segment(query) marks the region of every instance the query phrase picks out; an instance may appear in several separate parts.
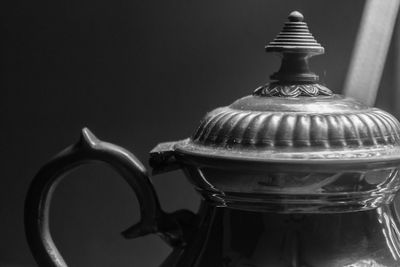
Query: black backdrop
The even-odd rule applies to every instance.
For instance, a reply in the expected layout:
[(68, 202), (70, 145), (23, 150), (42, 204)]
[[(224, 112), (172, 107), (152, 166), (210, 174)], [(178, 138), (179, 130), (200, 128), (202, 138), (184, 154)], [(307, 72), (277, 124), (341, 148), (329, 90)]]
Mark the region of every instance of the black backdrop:
[[(303, 12), (313, 34), (326, 48), (326, 55), (312, 59), (312, 68), (334, 92), (340, 92), (360, 19), (364, 1), (231, 0), (173, 1), (98, 0), (42, 1), (14, 0), (0, 3), (1, 25), (1, 125), (0, 232), (0, 266), (36, 266), (25, 242), (23, 230), (23, 200), (30, 181), (40, 166), (56, 153), (77, 139), (81, 128), (86, 125), (101, 138), (129, 148), (146, 164), (148, 151), (159, 142), (184, 138), (190, 135), (205, 112), (215, 107), (228, 104), (268, 81), (268, 75), (278, 68), (279, 57), (264, 54), (264, 44), (276, 36), (290, 11), (297, 9)], [(134, 240), (124, 240), (118, 233), (138, 220), (138, 203), (122, 179), (106, 166), (85, 167), (75, 172), (57, 188), (51, 211), (51, 226), (56, 243), (70, 266), (157, 266), (171, 249), (155, 236), (149, 236)], [(196, 210), (200, 199), (180, 172), (175, 172), (153, 178), (164, 208), (168, 211), (184, 208)], [(385, 70), (384, 88), (380, 92), (378, 106), (390, 110), (395, 103), (386, 92), (390, 92), (392, 61)]]

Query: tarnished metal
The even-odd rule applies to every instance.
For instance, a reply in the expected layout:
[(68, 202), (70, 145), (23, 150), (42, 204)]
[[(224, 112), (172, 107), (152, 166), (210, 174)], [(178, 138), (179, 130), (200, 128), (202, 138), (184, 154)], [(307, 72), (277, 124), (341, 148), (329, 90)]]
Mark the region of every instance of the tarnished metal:
[(282, 31), (275, 40), (267, 45), (266, 50), (283, 54), (280, 70), (271, 76), (272, 82), (256, 89), (252, 94), (237, 100), (227, 107), (221, 107), (207, 113), (191, 137), (184, 140), (159, 144), (150, 152), (150, 163), (154, 174), (182, 169), (203, 198), (200, 210), (196, 216), (186, 210), (167, 214), (161, 210), (154, 190), (144, 169), (134, 156), (122, 148), (97, 140), (85, 130), (83, 137), (90, 142), (81, 142), (65, 151), (44, 167), (34, 179), (26, 201), (26, 225), (28, 241), (40, 266), (65, 266), (49, 235), (47, 214), (52, 188), (65, 171), (87, 161), (98, 160), (109, 163), (121, 173), (135, 191), (141, 204), (142, 222), (124, 234), (130, 238), (149, 233), (157, 233), (175, 248), (162, 267), (267, 267), (309, 267), (391, 267), (400, 266), (400, 230), (393, 200), (400, 187), (400, 122), (384, 110), (369, 107), (353, 99), (334, 94), (324, 85), (318, 83), (318, 76), (309, 69), (308, 60), (311, 56), (324, 53), (324, 48), (313, 38), (300, 12), (292, 12)]

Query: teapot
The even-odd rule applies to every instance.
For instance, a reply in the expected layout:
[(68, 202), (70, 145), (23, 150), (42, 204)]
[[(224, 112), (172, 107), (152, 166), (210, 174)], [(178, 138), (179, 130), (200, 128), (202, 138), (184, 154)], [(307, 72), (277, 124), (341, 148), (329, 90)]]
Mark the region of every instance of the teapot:
[(82, 131), (79, 141), (61, 152), (40, 169), (30, 185), (25, 204), (25, 230), (28, 243), (38, 265), (46, 267), (66, 267), (66, 263), (52, 241), (49, 226), (49, 208), (53, 191), (57, 184), (69, 171), (89, 162), (105, 162), (121, 175), (136, 194), (140, 205), (140, 221), (122, 233), (125, 238), (135, 238), (149, 234), (157, 234), (174, 249), (161, 266), (168, 267), (358, 267), (366, 266), (383, 267), (400, 266), (400, 226), (393, 200), (400, 186), (399, 170), (400, 162), (400, 122), (390, 114), (380, 109), (367, 106), (353, 99), (336, 94), (320, 83), (318, 75), (310, 71), (309, 60), (312, 56), (323, 54), (324, 49), (311, 34), (302, 14), (294, 10), (276, 38), (266, 46), (266, 51), (280, 53), (282, 58), (281, 68), (271, 76), (271, 82), (257, 88), (252, 94), (239, 99), (228, 106), (217, 108), (206, 114), (191, 137), (174, 142), (159, 143), (151, 152), (149, 161), (154, 175), (181, 169), (202, 197), (201, 205), (197, 213), (186, 210), (167, 213), (162, 210), (156, 193), (145, 167), (132, 153), (121, 147), (100, 140), (85, 127)]

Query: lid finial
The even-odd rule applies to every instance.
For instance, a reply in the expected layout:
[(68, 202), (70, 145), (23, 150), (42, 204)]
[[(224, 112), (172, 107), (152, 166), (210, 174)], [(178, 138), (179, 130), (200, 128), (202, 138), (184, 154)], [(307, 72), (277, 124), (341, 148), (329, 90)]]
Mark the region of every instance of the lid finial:
[(304, 20), (304, 16), (299, 12), (297, 11), (293, 11), (289, 14), (288, 18), (290, 22), (302, 22)]
[(272, 75), (271, 79), (281, 82), (317, 82), (319, 78), (317, 74), (310, 72), (308, 64), (308, 58), (312, 57), (312, 56), (324, 53), (324, 48), (318, 43), (310, 32), (307, 24), (303, 21), (304, 17), (299, 11), (292, 11), (288, 17), (289, 21), (286, 22), (282, 30), (273, 41), (266, 46), (266, 52), (278, 52), (283, 54), (282, 63), (280, 70)]

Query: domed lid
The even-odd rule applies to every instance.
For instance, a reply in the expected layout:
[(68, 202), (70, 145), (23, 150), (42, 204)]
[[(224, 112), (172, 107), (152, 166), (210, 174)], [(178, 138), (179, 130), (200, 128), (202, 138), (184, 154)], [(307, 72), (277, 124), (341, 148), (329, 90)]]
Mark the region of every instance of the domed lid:
[(324, 53), (324, 48), (313, 38), (300, 12), (294, 11), (289, 16), (289, 20), (275, 39), (266, 46), (266, 52), (278, 52), (283, 55), (280, 70), (271, 76), (272, 82), (259, 87), (250, 95), (237, 100), (229, 106), (217, 108), (206, 115), (193, 135), (188, 139), (177, 144), (175, 150), (187, 155), (228, 159), (290, 163), (294, 161), (324, 160), (369, 161), (398, 160), (400, 156), (400, 124), (393, 116), (379, 109), (369, 107), (353, 99), (334, 94), (326, 87), (318, 82), (318, 76), (309, 70), (308, 61), (310, 57)]

